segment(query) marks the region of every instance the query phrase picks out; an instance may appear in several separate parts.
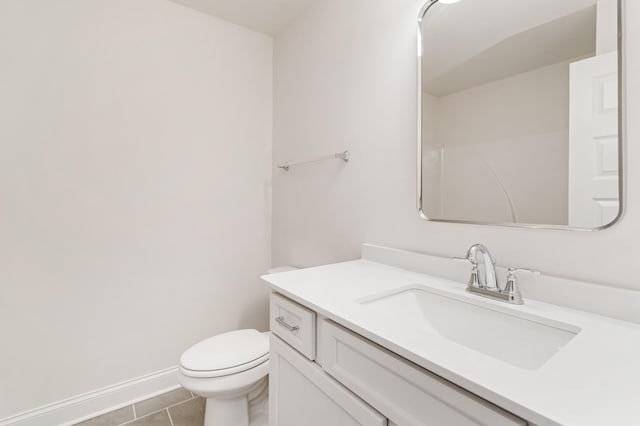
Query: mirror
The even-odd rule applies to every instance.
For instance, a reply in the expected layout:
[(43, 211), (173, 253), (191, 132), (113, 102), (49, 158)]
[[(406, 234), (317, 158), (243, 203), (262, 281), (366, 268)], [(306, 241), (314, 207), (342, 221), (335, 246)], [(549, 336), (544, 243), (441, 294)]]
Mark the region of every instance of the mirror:
[(425, 220), (547, 228), (602, 229), (614, 223), (621, 215), (621, 166), (620, 37), (618, 0), (432, 0), (425, 5), (419, 19), (420, 97), (418, 208)]

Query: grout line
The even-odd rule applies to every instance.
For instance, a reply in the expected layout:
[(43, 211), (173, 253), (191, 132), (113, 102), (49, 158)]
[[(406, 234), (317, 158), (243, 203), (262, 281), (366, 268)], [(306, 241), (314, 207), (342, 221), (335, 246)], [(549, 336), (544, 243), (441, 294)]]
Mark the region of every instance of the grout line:
[[(132, 419), (134, 420), (130, 420), (124, 423), (118, 426), (122, 426), (129, 425), (137, 421), (139, 419)], [(143, 418), (147, 416), (142, 416), (144, 417), (140, 417)]]
[[(133, 408), (134, 419), (129, 420), (117, 426), (123, 426), (128, 425), (135, 421), (149, 416), (160, 412), (166, 410), (169, 416), (172, 426), (174, 426), (169, 409), (198, 398), (191, 392), (188, 393), (192, 396), (186, 399), (170, 405), (149, 413), (139, 418), (135, 408), (135, 404), (131, 404), (132, 410)], [(157, 396), (164, 395), (162, 394)], [(110, 412), (105, 414), (112, 413)]]
[(170, 405), (159, 409), (155, 411), (148, 413), (141, 417), (137, 417), (137, 413), (135, 419), (126, 422), (119, 426), (121, 426), (126, 425), (138, 419), (144, 418), (154, 414), (156, 414), (166, 409), (169, 413), (169, 409), (177, 406), (192, 400), (196, 398), (194, 397), (186, 399)]
[(196, 398), (190, 398), (183, 401), (170, 405), (164, 408), (166, 409), (173, 408), (177, 406), (192, 400)]

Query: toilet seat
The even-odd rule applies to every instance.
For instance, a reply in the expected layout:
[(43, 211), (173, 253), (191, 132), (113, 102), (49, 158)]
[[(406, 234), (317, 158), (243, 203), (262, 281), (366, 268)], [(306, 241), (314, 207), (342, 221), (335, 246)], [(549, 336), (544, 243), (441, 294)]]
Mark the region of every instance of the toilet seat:
[(185, 351), (180, 360), (180, 372), (186, 376), (196, 378), (210, 378), (226, 376), (243, 372), (259, 366), (269, 359), (269, 341), (267, 333), (261, 333), (255, 330), (248, 330), (238, 330), (214, 336), (196, 344)]
[(269, 354), (267, 353), (261, 357), (244, 364), (224, 369), (205, 371), (194, 370), (188, 369), (182, 365), (180, 365), (180, 372), (186, 376), (196, 378), (210, 378), (221, 377), (240, 373), (256, 367), (269, 360)]

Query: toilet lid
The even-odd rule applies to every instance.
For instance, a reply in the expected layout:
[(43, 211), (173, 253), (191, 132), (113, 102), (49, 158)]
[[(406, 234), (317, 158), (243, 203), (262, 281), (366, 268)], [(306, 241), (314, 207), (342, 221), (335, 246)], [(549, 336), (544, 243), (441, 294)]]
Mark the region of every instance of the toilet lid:
[(215, 336), (196, 344), (185, 351), (180, 360), (181, 366), (187, 370), (196, 371), (210, 371), (230, 369), (262, 358), (269, 353), (269, 341), (267, 335), (251, 329), (233, 331)]

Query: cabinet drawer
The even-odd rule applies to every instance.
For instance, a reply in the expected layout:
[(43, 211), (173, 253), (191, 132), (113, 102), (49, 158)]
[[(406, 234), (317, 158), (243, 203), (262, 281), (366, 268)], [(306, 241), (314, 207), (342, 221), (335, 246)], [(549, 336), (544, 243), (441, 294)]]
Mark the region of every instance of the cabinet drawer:
[(525, 421), (462, 389), (361, 337), (350, 332), (328, 320), (324, 320), (320, 325), (322, 329), (322, 340), (318, 343), (324, 364), (324, 369), (332, 376), (398, 425), (454, 426), (481, 425), (502, 426), (527, 425)]
[(273, 333), (277, 335), (298, 351), (311, 360), (314, 360), (316, 355), (316, 313), (278, 294), (272, 293), (270, 297), (270, 328)]

